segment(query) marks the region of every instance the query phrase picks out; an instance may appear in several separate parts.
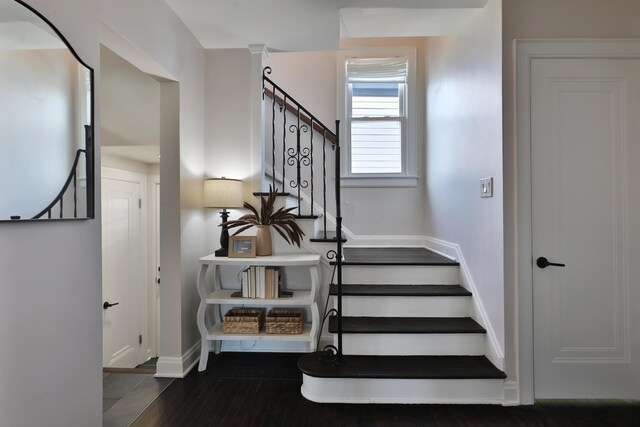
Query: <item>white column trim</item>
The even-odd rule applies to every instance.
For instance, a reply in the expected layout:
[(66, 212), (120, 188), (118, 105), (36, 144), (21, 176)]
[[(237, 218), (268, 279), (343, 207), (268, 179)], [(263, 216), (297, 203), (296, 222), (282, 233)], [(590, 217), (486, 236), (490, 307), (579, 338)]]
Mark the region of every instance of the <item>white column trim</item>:
[(268, 56), (265, 44), (249, 44), (248, 48), (251, 54), (250, 99), (251, 129), (251, 171), (250, 184), (245, 187), (245, 200), (251, 200), (253, 193), (262, 191), (262, 180), (264, 176), (265, 161), (264, 146), (263, 141), (264, 117), (262, 95), (262, 77), (263, 61)]
[(195, 344), (180, 357), (159, 357), (156, 368), (156, 373), (153, 377), (162, 378), (183, 378), (195, 367), (199, 360), (201, 343), (199, 339)]

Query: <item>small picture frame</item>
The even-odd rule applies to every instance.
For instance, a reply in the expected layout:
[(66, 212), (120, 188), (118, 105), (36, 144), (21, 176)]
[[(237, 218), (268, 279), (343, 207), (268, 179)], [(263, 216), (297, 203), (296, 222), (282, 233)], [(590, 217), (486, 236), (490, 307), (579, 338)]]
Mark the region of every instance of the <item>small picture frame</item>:
[(233, 258), (251, 258), (256, 257), (256, 236), (229, 236), (229, 242), (228, 257)]

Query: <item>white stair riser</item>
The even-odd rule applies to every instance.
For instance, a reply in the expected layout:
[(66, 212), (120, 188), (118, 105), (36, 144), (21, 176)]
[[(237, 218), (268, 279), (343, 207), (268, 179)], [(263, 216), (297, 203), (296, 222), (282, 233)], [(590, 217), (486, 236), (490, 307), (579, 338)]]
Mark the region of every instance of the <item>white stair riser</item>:
[[(469, 317), (472, 313), (471, 296), (441, 297), (429, 297), (421, 296), (401, 297), (395, 296), (391, 297), (373, 296), (343, 296), (343, 315), (357, 317)], [(338, 304), (334, 296), (334, 307)]]
[[(307, 240), (314, 237), (316, 233), (316, 227), (315, 222), (316, 224), (317, 219), (297, 219), (296, 222), (304, 232), (305, 234), (303, 238)], [(297, 209), (291, 213), (297, 214)]]
[[(470, 333), (450, 334), (393, 334), (361, 333), (357, 334), (343, 333), (343, 354), (352, 355), (483, 355), (485, 348), (485, 334)], [(334, 343), (337, 347), (337, 334), (334, 334)]]
[(459, 284), (459, 266), (400, 266), (374, 265), (372, 266), (343, 266), (343, 283), (348, 284)]
[(498, 379), (380, 379), (358, 378), (326, 378), (312, 377), (305, 374), (303, 378), (302, 395), (309, 400), (321, 403), (395, 403), (436, 404), (501, 404), (503, 397), (503, 388), (504, 380)]

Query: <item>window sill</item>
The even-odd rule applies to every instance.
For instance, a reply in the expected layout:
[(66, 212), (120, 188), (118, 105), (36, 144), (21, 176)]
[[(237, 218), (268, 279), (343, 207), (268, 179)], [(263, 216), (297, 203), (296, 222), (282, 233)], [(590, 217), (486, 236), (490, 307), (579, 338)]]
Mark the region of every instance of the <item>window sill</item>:
[(419, 176), (390, 176), (377, 175), (373, 176), (341, 176), (341, 187), (357, 187), (380, 188), (394, 188), (407, 187), (405, 188), (417, 187)]

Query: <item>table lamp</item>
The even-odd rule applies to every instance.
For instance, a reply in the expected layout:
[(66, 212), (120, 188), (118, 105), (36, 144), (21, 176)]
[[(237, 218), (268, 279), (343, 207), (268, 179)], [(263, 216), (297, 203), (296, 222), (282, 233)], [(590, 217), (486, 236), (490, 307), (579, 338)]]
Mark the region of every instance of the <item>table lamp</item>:
[(222, 230), (220, 238), (220, 248), (215, 251), (215, 256), (225, 257), (228, 256), (228, 249), (229, 235), (226, 223), (229, 215), (226, 208), (239, 208), (243, 207), (243, 188), (241, 180), (223, 178), (212, 178), (204, 180), (203, 206), (209, 208), (223, 208), (220, 213), (222, 220)]

